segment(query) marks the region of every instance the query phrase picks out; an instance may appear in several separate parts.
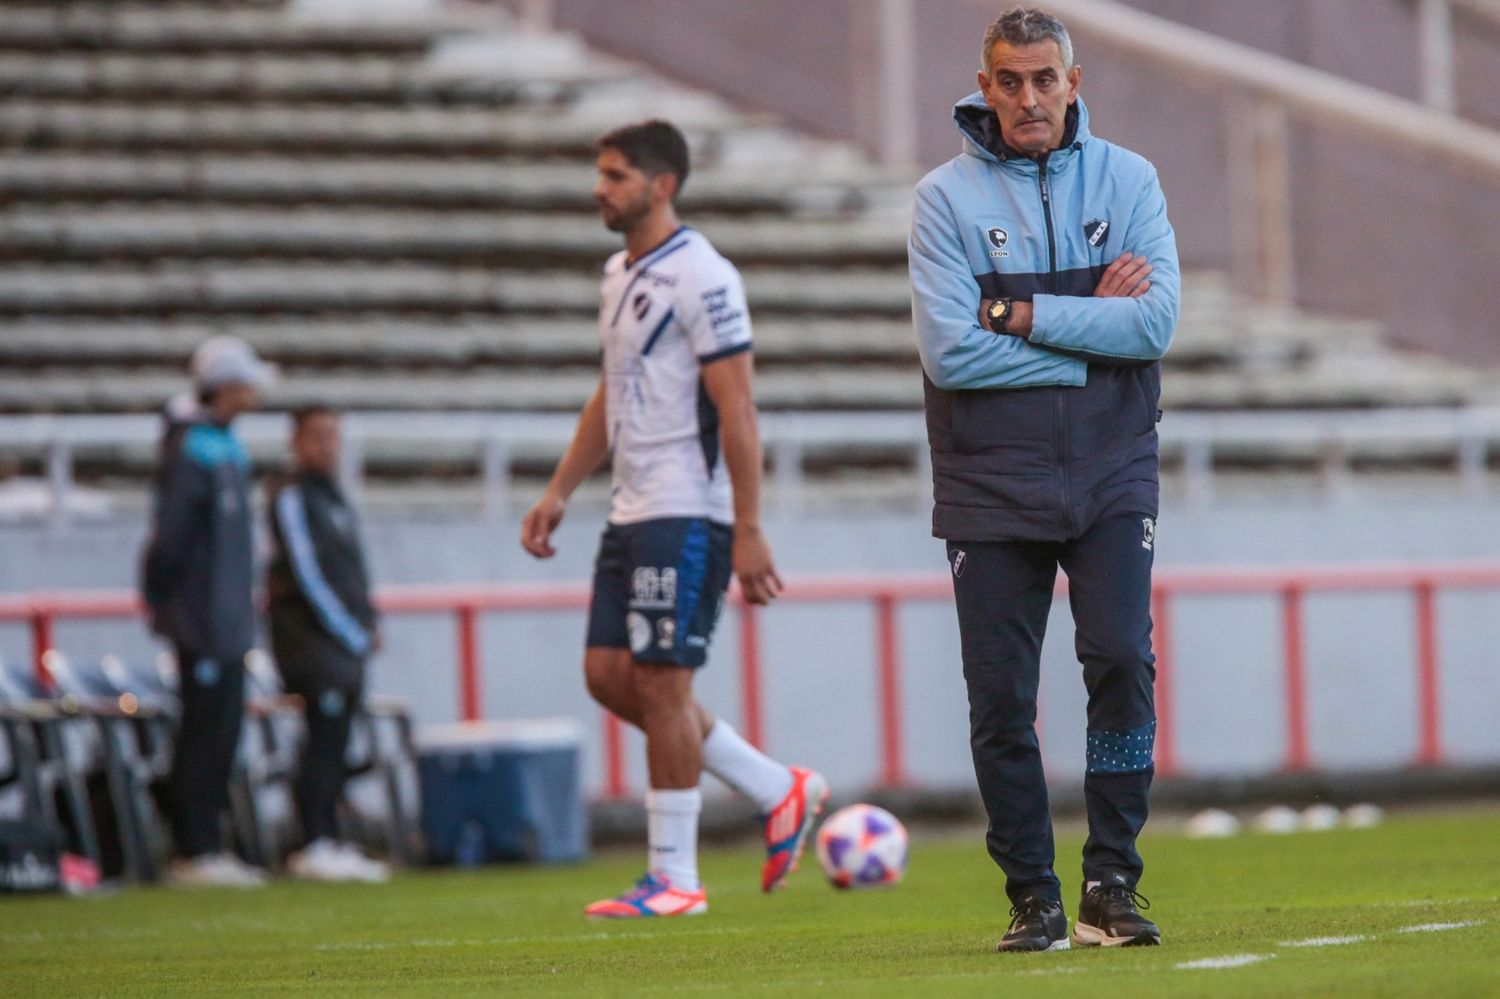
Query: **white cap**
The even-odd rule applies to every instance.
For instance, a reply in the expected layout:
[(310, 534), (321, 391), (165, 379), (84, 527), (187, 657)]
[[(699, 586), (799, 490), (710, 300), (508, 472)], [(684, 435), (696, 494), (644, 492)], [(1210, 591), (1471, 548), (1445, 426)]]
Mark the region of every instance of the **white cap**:
[(204, 340), (194, 351), (190, 365), (191, 376), (196, 387), (200, 389), (210, 389), (229, 384), (247, 385), (261, 390), (275, 381), (277, 371), (275, 365), (262, 361), (245, 341), (233, 336), (221, 335)]

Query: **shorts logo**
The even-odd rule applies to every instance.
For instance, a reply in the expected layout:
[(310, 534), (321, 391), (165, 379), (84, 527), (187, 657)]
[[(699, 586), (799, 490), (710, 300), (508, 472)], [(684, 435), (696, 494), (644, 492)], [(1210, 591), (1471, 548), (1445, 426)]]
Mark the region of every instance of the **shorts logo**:
[(652, 640), (652, 629), (649, 621), (644, 615), (637, 611), (632, 611), (627, 614), (626, 621), (630, 648), (632, 652), (638, 654), (647, 650)]
[(1109, 229), (1110, 223), (1106, 220), (1096, 218), (1084, 223), (1083, 228), (1088, 244), (1093, 247), (1101, 246), (1105, 240)]
[(194, 676), (197, 684), (202, 687), (212, 687), (218, 684), (221, 672), (217, 662), (211, 659), (202, 659), (197, 662), (194, 668)]
[(674, 649), (676, 621), (670, 617), (661, 617), (657, 623), (657, 643), (659, 648), (663, 650), (670, 650)]
[(328, 509), (329, 520), (337, 532), (346, 537), (353, 536), (353, 518), (347, 509), (335, 506)]
[(319, 708), (324, 717), (336, 717), (344, 712), (346, 699), (342, 691), (335, 689), (324, 690), (319, 699)]
[(1009, 253), (1005, 248), (1008, 242), (1009, 236), (1007, 231), (1000, 227), (990, 227), (986, 233), (987, 239), (993, 248), (989, 254), (991, 258), (1002, 257), (1008, 257)]
[(667, 609), (674, 608), (676, 604), (677, 571), (675, 567), (662, 567), (642, 566), (635, 569), (632, 576), (632, 607), (650, 609)]
[(961, 577), (965, 568), (966, 556), (966, 551), (959, 549), (955, 549), (950, 555), (950, 559), (952, 571), (955, 578)]
[(1146, 517), (1142, 519), (1143, 527), (1143, 538), (1141, 543), (1143, 548), (1149, 551), (1153, 550), (1155, 530), (1155, 523), (1153, 518)]

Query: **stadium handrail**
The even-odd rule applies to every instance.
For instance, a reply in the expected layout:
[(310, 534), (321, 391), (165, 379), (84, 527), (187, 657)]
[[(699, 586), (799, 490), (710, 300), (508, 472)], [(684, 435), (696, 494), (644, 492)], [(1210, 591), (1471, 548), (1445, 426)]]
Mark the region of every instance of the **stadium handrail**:
[[(1310, 593), (1406, 591), (1413, 597), (1415, 632), (1414, 667), (1418, 740), (1412, 764), (1430, 767), (1444, 762), (1437, 599), (1441, 590), (1500, 589), (1500, 560), (1327, 565), (1159, 567), (1154, 573), (1152, 594), (1158, 724), (1155, 760), (1158, 774), (1169, 777), (1191, 769), (1178, 757), (1172, 616), (1181, 598), (1232, 595), (1269, 595), (1280, 600), (1282, 697), (1286, 737), (1282, 766), (1288, 772), (1307, 771), (1317, 765), (1311, 749), (1304, 632), (1305, 600)], [(875, 675), (881, 787), (899, 787), (911, 783), (905, 759), (900, 610), (906, 603), (951, 601), (951, 582), (944, 572), (790, 576), (781, 603), (869, 603), (875, 616)], [(479, 620), (484, 613), (528, 613), (586, 609), (590, 595), (586, 582), (399, 586), (381, 587), (377, 601), (385, 614), (452, 614), (456, 623), (459, 718), (479, 721), (483, 702)], [(58, 620), (132, 617), (142, 612), (136, 596), (122, 591), (75, 591), (0, 595), (0, 621), (30, 625), (37, 676), (46, 684), (48, 657), (56, 654), (55, 630)], [(764, 746), (766, 734), (761, 651), (762, 609), (747, 605), (734, 590), (729, 599), (738, 617), (741, 726), (748, 740)], [(622, 723), (607, 712), (603, 715), (604, 797), (620, 797), (628, 794)], [(1055, 597), (1066, 596), (1067, 580), (1060, 576)]]
[(1430, 103), (1420, 103), (1109, 0), (1052, 0), (1047, 9), (1067, 21), (1073, 33), (1107, 40), (1115, 53), (1222, 93), (1226, 100), (1230, 153), (1227, 159), (1230, 217), (1235, 251), (1233, 269), (1239, 283), (1268, 303), (1290, 306), (1295, 300), (1290, 119), (1295, 118), (1321, 129), (1340, 129), (1399, 151), (1409, 151), (1490, 182), (1500, 184), (1500, 132), (1453, 114), (1452, 81), (1453, 43), (1449, 3), (1457, 2), (1488, 17), (1494, 13), (1494, 3), (1477, 0), (1434, 0), (1423, 5), (1415, 33), (1423, 49), (1423, 88)]
[(1397, 143), (1398, 147), (1425, 152), (1495, 181), (1500, 181), (1500, 132), (1447, 113), (1435, 121), (1433, 108), (1164, 18), (1135, 10), (1114, 0), (1049, 0), (1048, 9), (1068, 22), (1073, 31), (1107, 39), (1118, 51), (1217, 87), (1231, 86), (1272, 100), (1296, 116), (1320, 126), (1343, 126), (1371, 138)]
[[(1181, 462), (1188, 499), (1205, 502), (1214, 495), (1215, 457), (1228, 449), (1301, 448), (1315, 454), (1325, 488), (1335, 493), (1347, 483), (1352, 449), (1373, 444), (1425, 445), (1450, 451), (1464, 492), (1475, 497), (1485, 492), (1489, 449), (1500, 440), (1500, 407), (1437, 409), (1396, 407), (1372, 411), (1173, 412), (1159, 426), (1163, 459)], [(505, 512), (512, 503), (511, 477), (515, 458), (529, 454), (555, 457), (569, 441), (577, 418), (565, 414), (434, 412), (355, 412), (345, 416), (342, 482), (351, 494), (359, 494), (367, 443), (374, 440), (477, 444), (486, 510), (493, 515)], [(912, 502), (927, 504), (928, 456), (924, 416), (914, 412), (777, 412), (762, 415), (762, 438), (771, 459), (773, 498), (777, 508), (795, 511), (802, 506), (804, 457), (809, 451), (867, 444), (909, 450), (916, 475)], [(0, 441), (8, 458), (30, 452), (43, 457), (52, 491), (54, 518), (63, 520), (73, 482), (73, 452), (80, 447), (150, 446), (160, 437), (160, 421), (155, 415), (0, 415)], [(251, 414), (236, 424), (251, 450), (280, 447), (289, 433), (288, 418), (281, 414)]]

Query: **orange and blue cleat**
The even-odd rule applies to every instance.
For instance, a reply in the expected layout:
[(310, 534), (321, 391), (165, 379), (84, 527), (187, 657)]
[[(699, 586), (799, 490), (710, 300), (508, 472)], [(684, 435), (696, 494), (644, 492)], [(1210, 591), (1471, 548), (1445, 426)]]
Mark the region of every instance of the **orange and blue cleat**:
[(817, 816), (821, 813), (829, 797), (828, 783), (819, 773), (800, 767), (790, 767), (794, 783), (786, 796), (766, 818), (765, 833), (767, 856), (762, 872), (762, 892), (771, 892), (784, 885), (788, 876), (796, 870)]
[(692, 891), (675, 888), (665, 876), (654, 872), (648, 872), (636, 882), (632, 889), (617, 897), (594, 902), (586, 907), (585, 915), (590, 918), (629, 919), (668, 916), (697, 915), (707, 911), (706, 890), (701, 887)]

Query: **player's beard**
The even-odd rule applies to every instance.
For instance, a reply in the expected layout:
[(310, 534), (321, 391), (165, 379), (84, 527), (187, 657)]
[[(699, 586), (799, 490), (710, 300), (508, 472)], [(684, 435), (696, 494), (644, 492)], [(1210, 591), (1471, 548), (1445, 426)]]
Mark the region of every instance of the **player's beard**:
[(649, 195), (644, 195), (635, 202), (626, 204), (613, 212), (606, 206), (601, 205), (601, 211), (604, 223), (607, 229), (613, 232), (628, 233), (641, 223), (650, 212), (651, 206)]

